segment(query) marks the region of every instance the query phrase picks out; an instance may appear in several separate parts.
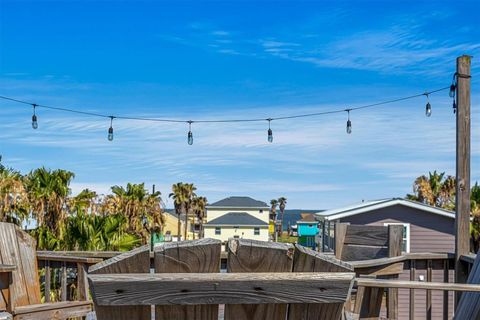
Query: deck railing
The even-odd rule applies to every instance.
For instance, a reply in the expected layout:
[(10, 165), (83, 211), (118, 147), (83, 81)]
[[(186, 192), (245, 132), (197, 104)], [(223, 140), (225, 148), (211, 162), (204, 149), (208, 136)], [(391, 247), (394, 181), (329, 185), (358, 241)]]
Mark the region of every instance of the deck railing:
[[(473, 291), (469, 285), (449, 283), (450, 273), (454, 268), (454, 253), (408, 253), (397, 257), (354, 262), (352, 264), (357, 274), (368, 274), (381, 275), (383, 270), (390, 270), (394, 268), (401, 270), (408, 270), (410, 275), (410, 281), (415, 281), (415, 283), (389, 279), (371, 279), (358, 277), (355, 283), (359, 286), (408, 289), (410, 293), (409, 308), (410, 319), (415, 319), (415, 291), (420, 290), (425, 290), (426, 296), (425, 315), (426, 319), (432, 319), (432, 290), (443, 290), (443, 319), (448, 319), (450, 310), (449, 291)], [(39, 269), (44, 272), (41, 279), (45, 302), (50, 302), (52, 290), (59, 290), (58, 301), (77, 300), (89, 300), (89, 289), (86, 275), (89, 266), (120, 254), (120, 252), (110, 251), (103, 252), (87, 251), (37, 251), (37, 258)], [(469, 273), (476, 257), (475, 253), (460, 257), (462, 262), (466, 264)], [(433, 270), (443, 270), (443, 283), (432, 282)], [(418, 274), (426, 274), (424, 281), (418, 281)], [(51, 282), (52, 274), (57, 275), (57, 279), (56, 283)]]

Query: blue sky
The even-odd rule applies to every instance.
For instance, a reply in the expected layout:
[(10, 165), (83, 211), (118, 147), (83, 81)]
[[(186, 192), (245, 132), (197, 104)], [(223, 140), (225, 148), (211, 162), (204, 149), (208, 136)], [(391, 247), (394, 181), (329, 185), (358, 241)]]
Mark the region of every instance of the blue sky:
[[(42, 104), (117, 115), (172, 118), (184, 120), (282, 116), (299, 113), (345, 108), (415, 94), (449, 85), (455, 68), (455, 57), (464, 54), (473, 55), (472, 102), (472, 181), (480, 180), (479, 82), (475, 76), (480, 70), (480, 28), (477, 15), (480, 5), (474, 1), (375, 2), (355, 1), (308, 2), (266, 1), (211, 2), (97, 1), (2, 1), (0, 5), (0, 94)], [(424, 116), (425, 97), (377, 108), (356, 111), (351, 114), (353, 134), (345, 134), (346, 114), (273, 122), (274, 144), (266, 142), (267, 123), (213, 124), (193, 124), (194, 146), (186, 144), (187, 125), (181, 124), (148, 123), (129, 120), (115, 120), (115, 141), (107, 142), (108, 120), (38, 109), (39, 130), (31, 130), (31, 107), (0, 100), (0, 150), (4, 164), (26, 172), (39, 166), (68, 169), (77, 173), (72, 186), (74, 194), (87, 187), (105, 194), (111, 185), (138, 182), (154, 183), (167, 199), (171, 184), (180, 181), (191, 182), (212, 202), (229, 195), (248, 195), (266, 201), (274, 197), (287, 196), (289, 208), (324, 209), (369, 199), (403, 196), (411, 190), (414, 178), (435, 169), (455, 175), (455, 119), (447, 91), (429, 97), (434, 111), (431, 119)]]

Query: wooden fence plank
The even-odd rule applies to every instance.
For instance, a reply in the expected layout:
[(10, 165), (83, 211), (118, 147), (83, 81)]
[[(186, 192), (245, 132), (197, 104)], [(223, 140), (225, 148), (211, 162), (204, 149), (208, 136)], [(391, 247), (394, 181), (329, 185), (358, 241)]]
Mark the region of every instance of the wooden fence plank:
[[(216, 273), (220, 272), (220, 263), (221, 241), (212, 239), (201, 239), (199, 240), (187, 241), (168, 243), (155, 248), (154, 264), (156, 273)], [(170, 305), (156, 306), (155, 311), (156, 320), (166, 320), (170, 319), (183, 320), (191, 319), (202, 320), (218, 320), (218, 304), (215, 305), (198, 305), (180, 306)]]
[[(291, 272), (293, 267), (293, 255), (294, 247), (290, 244), (269, 242), (241, 239), (231, 239), (228, 244), (228, 250), (227, 271), (232, 273), (253, 272)], [(231, 304), (225, 306), (225, 320), (241, 320), (245, 319), (250, 320), (270, 320), (285, 319), (287, 311), (287, 304), (265, 305), (249, 305)]]
[(87, 272), (88, 266), (84, 263), (77, 263), (77, 300), (81, 301), (85, 301), (89, 299), (89, 288), (87, 276)]
[[(230, 304), (234, 303), (247, 304), (271, 304), (280, 305), (288, 303), (334, 303), (345, 302), (354, 279), (354, 273), (299, 273), (284, 272), (280, 273), (166, 273), (144, 274), (98, 274), (89, 276), (92, 286), (94, 301), (99, 306), (148, 305), (164, 305), (172, 304), (187, 305), (221, 303)], [(276, 319), (284, 319), (284, 316)]]
[[(332, 256), (325, 255), (296, 244), (295, 249), (293, 267), (293, 272), (353, 272), (353, 267), (350, 265), (337, 259)], [(290, 304), (288, 310), (288, 319), (295, 319), (314, 320), (312, 319), (334, 320), (341, 319), (342, 313), (345, 303), (341, 302), (340, 303), (326, 304)]]
[[(150, 255), (149, 246), (147, 245), (119, 255), (99, 263), (89, 268), (89, 283), (91, 284), (90, 276), (98, 274), (120, 274), (143, 273), (150, 273)], [(96, 315), (98, 320), (128, 320), (132, 319), (145, 320), (151, 320), (151, 306), (141, 306), (137, 305), (129, 306), (101, 307), (96, 305), (95, 308)], [(92, 295), (95, 300), (94, 293), (92, 289)]]
[(342, 252), (341, 260), (346, 261), (356, 261), (368, 259), (372, 259), (383, 258), (388, 256), (388, 247), (378, 247), (372, 246), (356, 245), (348, 244), (344, 246)]
[(348, 225), (345, 237), (344, 244), (351, 244), (373, 246), (388, 246), (388, 231), (386, 227), (380, 226), (356, 225)]
[(344, 242), (348, 225), (344, 223), (336, 223), (335, 226), (335, 232), (334, 230), (335, 236), (335, 255), (337, 259), (341, 259), (342, 258)]
[[(393, 257), (402, 255), (403, 229), (403, 225), (388, 225), (388, 257)], [(387, 317), (391, 319), (398, 319), (398, 288), (387, 288)], [(400, 271), (396, 274), (387, 276), (387, 278), (392, 279), (398, 279), (398, 275), (402, 272)]]
[(46, 261), (45, 266), (45, 275), (44, 288), (45, 302), (47, 302), (47, 303), (51, 301), (51, 274), (50, 261)]
[(67, 272), (66, 263), (64, 262), (62, 263), (61, 272), (61, 301), (67, 301)]

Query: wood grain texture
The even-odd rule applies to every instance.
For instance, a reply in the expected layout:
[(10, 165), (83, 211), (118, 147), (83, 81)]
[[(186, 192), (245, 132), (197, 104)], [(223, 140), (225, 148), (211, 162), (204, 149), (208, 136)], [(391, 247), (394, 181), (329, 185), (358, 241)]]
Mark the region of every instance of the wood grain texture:
[(459, 284), (455, 283), (433, 282), (412, 281), (400, 280), (377, 279), (359, 278), (355, 278), (356, 285), (368, 287), (387, 288), (421, 289), (426, 290), (439, 290), (467, 292), (480, 292), (480, 285), (474, 284)]
[(343, 246), (341, 260), (346, 261), (356, 261), (370, 259), (374, 259), (383, 258), (388, 256), (388, 247), (381, 247), (358, 245), (348, 244)]
[[(228, 250), (227, 271), (231, 273), (239, 273), (246, 272), (250, 273), (261, 272), (291, 272), (293, 267), (293, 259), (294, 247), (290, 244), (267, 242), (243, 239), (231, 239), (228, 244)], [(247, 306), (238, 304), (225, 305), (225, 320), (241, 320), (245, 319), (252, 320), (285, 319), (287, 311), (287, 304), (273, 305), (251, 305)]]
[(351, 244), (371, 246), (388, 246), (388, 228), (381, 226), (359, 225), (348, 225), (347, 230), (345, 236), (344, 244)]
[[(92, 283), (90, 277), (97, 274), (119, 274), (142, 273), (150, 273), (150, 255), (149, 246), (147, 245), (121, 254), (99, 263), (89, 268), (89, 282), (91, 289), (92, 295), (95, 301), (95, 288), (92, 287)], [(151, 307), (135, 305), (129, 306), (104, 307), (95, 305), (95, 311), (98, 320), (127, 320), (132, 319), (145, 320), (151, 320)]]
[[(353, 272), (353, 267), (347, 263), (341, 261), (330, 255), (325, 255), (299, 245), (295, 245), (293, 268), (293, 272)], [(288, 319), (312, 319), (337, 320), (342, 318), (342, 313), (345, 303), (341, 302), (340, 303), (324, 304), (290, 304), (288, 310)], [(349, 299), (349, 293), (347, 299)]]
[(285, 272), (281, 273), (167, 273), (145, 274), (98, 274), (89, 276), (94, 292), (94, 300), (97, 305), (104, 306), (143, 305), (167, 305), (176, 304), (183, 305), (206, 304), (229, 304), (233, 303), (246, 304), (275, 304), (298, 303), (332, 303), (345, 302), (354, 278), (354, 273), (298, 273)]
[[(197, 240), (167, 243), (155, 248), (154, 263), (156, 273), (216, 273), (220, 272), (220, 263), (221, 241), (212, 239), (201, 239)], [(191, 319), (202, 320), (218, 320), (218, 304), (216, 305), (200, 305), (178, 306), (155, 306), (155, 313), (156, 320), (166, 320), (170, 319), (183, 320)]]
[(15, 309), (17, 306), (21, 306), (40, 303), (40, 285), (39, 281), (35, 247), (36, 247), (35, 241), (28, 234), (21, 230), (13, 224), (7, 223), (0, 223), (0, 263), (7, 264), (12, 264), (17, 266), (17, 270), (12, 273), (12, 293), (11, 297), (12, 303), (11, 309)]
[(95, 264), (100, 262), (104, 260), (104, 259), (97, 257), (88, 257), (78, 256), (74, 255), (76, 251), (72, 251), (68, 254), (64, 252), (47, 251), (43, 251), (39, 250), (41, 251), (37, 251), (37, 259), (43, 261), (48, 261), (69, 262), (76, 263)]
[(89, 286), (87, 276), (87, 272), (88, 268), (86, 264), (84, 263), (77, 263), (77, 299), (80, 301), (85, 301), (89, 299)]
[[(480, 320), (480, 292), (470, 292), (468, 293), (463, 293), (455, 310), (455, 314), (454, 319), (456, 320), (467, 319)], [(480, 288), (480, 255), (477, 255), (467, 281), (468, 285), (475, 285)]]
[(18, 307), (13, 314), (14, 320), (42, 320), (63, 319), (83, 317), (92, 310), (92, 306), (91, 302), (70, 301), (68, 302), (48, 303)]
[[(456, 124), (456, 205), (455, 209), (456, 213), (455, 226), (456, 230), (455, 237), (455, 282), (462, 283), (466, 283), (468, 272), (467, 267), (460, 262), (460, 257), (470, 252), (470, 180), (470, 166), (471, 112), (471, 94), (470, 90), (471, 82), (470, 76), (471, 68), (471, 57), (466, 55), (457, 58), (457, 101)], [(459, 292), (454, 296), (457, 303), (460, 297)]]
[[(387, 231), (388, 229), (388, 257), (393, 257), (402, 255), (403, 229), (403, 225), (389, 225)], [(387, 288), (387, 317), (391, 319), (398, 319), (398, 289), (394, 288)], [(398, 270), (396, 273), (392, 272), (392, 274), (385, 276), (390, 279), (397, 279), (402, 270)]]
[(342, 253), (348, 224), (344, 223), (336, 223), (335, 226), (335, 255), (337, 259), (341, 259), (342, 257)]

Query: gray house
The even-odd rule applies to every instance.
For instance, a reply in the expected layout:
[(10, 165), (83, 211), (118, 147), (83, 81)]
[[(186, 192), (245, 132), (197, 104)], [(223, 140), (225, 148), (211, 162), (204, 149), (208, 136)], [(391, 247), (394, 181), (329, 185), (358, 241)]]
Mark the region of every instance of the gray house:
[[(455, 213), (450, 211), (434, 207), (413, 201), (398, 198), (363, 202), (356, 205), (320, 212), (316, 214), (318, 220), (320, 220), (325, 234), (323, 244), (332, 244), (330, 236), (333, 224), (338, 222), (362, 225), (378, 225), (383, 226), (391, 224), (398, 224), (403, 225), (403, 252), (454, 252), (455, 246)], [(399, 319), (409, 319), (409, 291), (405, 289), (399, 289)], [(425, 312), (424, 308), (426, 301), (425, 291), (415, 290), (415, 319), (425, 319)], [(438, 291), (432, 291), (432, 319), (439, 319), (443, 318), (442, 302), (443, 294)], [(439, 270), (433, 272), (432, 281), (443, 282), (443, 272)], [(423, 281), (427, 277), (423, 269), (416, 273), (417, 280)], [(405, 270), (400, 276), (400, 280), (409, 280), (409, 271)], [(449, 310), (450, 314), (453, 309), (453, 300), (451, 294)], [(450, 281), (453, 281), (453, 271), (450, 276)]]

